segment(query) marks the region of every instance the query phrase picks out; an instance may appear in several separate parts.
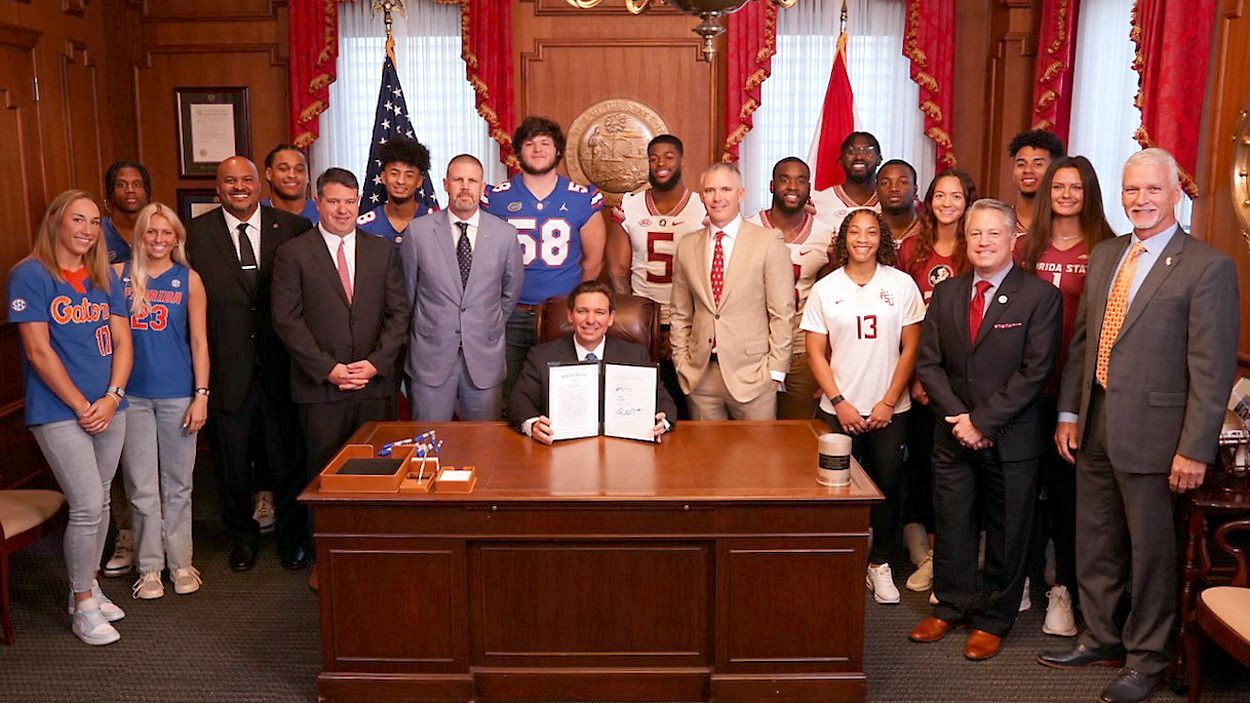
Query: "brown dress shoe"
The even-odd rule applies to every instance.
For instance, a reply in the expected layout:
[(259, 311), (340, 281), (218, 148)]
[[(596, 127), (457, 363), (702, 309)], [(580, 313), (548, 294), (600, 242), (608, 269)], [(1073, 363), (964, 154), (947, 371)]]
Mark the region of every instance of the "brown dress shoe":
[(309, 569), (308, 586), (315, 593), (319, 591), (318, 571), (315, 564)]
[(935, 642), (943, 638), (956, 625), (935, 617), (929, 616), (919, 623), (908, 635), (909, 639), (915, 642), (920, 642), (924, 643)]
[(970, 660), (977, 661), (988, 659), (998, 654), (1000, 650), (1002, 638), (978, 629), (973, 629), (969, 633), (964, 650), (965, 657)]

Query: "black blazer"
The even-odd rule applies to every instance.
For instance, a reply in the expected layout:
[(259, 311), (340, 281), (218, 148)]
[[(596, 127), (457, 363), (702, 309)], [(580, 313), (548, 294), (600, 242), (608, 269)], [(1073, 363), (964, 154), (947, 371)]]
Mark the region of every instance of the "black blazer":
[(942, 431), (936, 432), (934, 440), (957, 444), (944, 417), (969, 412), (972, 424), (995, 443), (1000, 459), (1011, 462), (1039, 457), (1044, 447), (1038, 398), (1056, 361), (1061, 331), (1062, 298), (1058, 289), (1014, 265), (988, 303), (975, 343), (969, 341), (968, 311), (973, 289), (973, 272), (944, 281), (936, 287), (924, 321), (916, 371), (922, 386), (928, 395)]
[[(272, 284), (272, 311), (274, 328), (291, 355), (291, 398), (297, 403), (325, 403), (357, 398), (391, 398), (398, 387), (400, 353), (407, 338), (410, 312), (397, 248), (386, 240), (357, 229), (355, 245), (355, 277), (351, 304), (347, 299), (332, 258), (320, 230), (314, 227), (280, 247), (275, 257)], [(326, 378), (336, 364), (368, 359), (379, 372), (365, 388), (357, 391), (341, 391)]]
[(278, 246), (312, 226), (307, 219), (261, 205), (261, 243), (258, 263), (260, 268), (254, 285), (250, 285), (241, 269), (232, 234), (227, 228), (223, 212), (219, 207), (188, 222), (187, 252), (191, 266), (201, 276), (207, 296), (207, 327), (210, 358), (210, 409), (232, 413), (242, 405), (254, 376), (258, 372), (266, 390), (280, 397), (288, 397), (288, 357), (271, 324), (269, 293), (274, 254)]
[[(528, 353), (508, 405), (510, 422), (518, 431), (526, 419), (547, 414), (548, 383), (547, 364), (551, 362), (577, 362), (577, 356), (572, 334), (534, 347)], [(604, 361), (612, 362), (653, 365), (647, 349), (641, 345), (625, 341), (609, 335), (605, 338)], [(677, 420), (676, 405), (663, 384), (657, 381), (656, 404), (657, 412), (663, 412), (671, 427), (675, 427)]]

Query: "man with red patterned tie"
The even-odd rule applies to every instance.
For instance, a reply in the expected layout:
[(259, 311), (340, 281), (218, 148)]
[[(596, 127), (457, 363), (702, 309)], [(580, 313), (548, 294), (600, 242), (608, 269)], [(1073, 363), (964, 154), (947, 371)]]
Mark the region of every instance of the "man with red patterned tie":
[[(1015, 621), (1024, 586), (1027, 549), (1038, 488), (1043, 437), (1039, 396), (1057, 357), (1062, 303), (1058, 289), (1012, 265), (1016, 221), (1011, 205), (983, 198), (968, 209), (967, 257), (974, 270), (937, 284), (926, 316), (916, 370), (937, 418), (932, 459), (936, 543), (934, 549), (934, 592), (939, 604), (909, 635), (914, 642), (932, 642), (943, 638), (954, 626), (966, 624), (971, 628), (963, 653), (971, 661), (996, 656), (1003, 637)], [(976, 585), (979, 531), (986, 531), (985, 567), (979, 592)]]

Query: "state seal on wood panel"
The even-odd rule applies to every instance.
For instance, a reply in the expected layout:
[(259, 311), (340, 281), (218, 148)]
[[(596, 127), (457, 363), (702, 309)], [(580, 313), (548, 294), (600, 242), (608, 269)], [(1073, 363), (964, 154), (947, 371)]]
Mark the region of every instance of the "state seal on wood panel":
[(651, 139), (668, 131), (665, 123), (655, 111), (643, 103), (626, 99), (611, 99), (592, 105), (574, 118), (568, 132), (567, 164), (570, 175), (574, 181), (593, 184), (603, 191), (607, 200), (615, 204), (619, 203), (623, 194), (637, 189), (647, 182), (648, 169), (647, 146)]

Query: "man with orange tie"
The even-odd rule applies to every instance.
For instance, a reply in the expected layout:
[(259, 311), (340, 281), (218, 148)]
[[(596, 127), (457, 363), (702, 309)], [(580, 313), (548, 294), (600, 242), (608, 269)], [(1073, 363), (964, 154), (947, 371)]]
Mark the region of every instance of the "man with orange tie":
[[(1182, 196), (1176, 162), (1168, 152), (1152, 148), (1134, 153), (1124, 165), (1121, 202), (1133, 226), (1132, 234), (1105, 241), (1093, 250), (1062, 382), (1055, 442), (1062, 457), (1077, 464), (1076, 568), (1085, 628), (1075, 648), (1041, 653), (1039, 663), (1058, 669), (1091, 665), (1124, 666), (1100, 698), (1109, 703), (1135, 703), (1150, 697), (1171, 661), (1168, 645), (1176, 620), (1177, 554), (1172, 495), (1200, 487), (1207, 465), (1215, 460), (1218, 436), (1235, 373), (1239, 311), (1235, 265), (1227, 256), (1188, 236), (1176, 223), (1175, 208)], [(1130, 604), (1127, 619), (1116, 618), (1116, 610), (1126, 595)]]
[(795, 282), (789, 252), (779, 231), (744, 222), (739, 210), (744, 191), (740, 174), (735, 166), (719, 161), (703, 171), (699, 192), (706, 208), (710, 225), (681, 238), (674, 261), (671, 301), (671, 335), (673, 360), (683, 393), (687, 393), (692, 419), (773, 420), (776, 415), (776, 392), (783, 389), (792, 349)]

